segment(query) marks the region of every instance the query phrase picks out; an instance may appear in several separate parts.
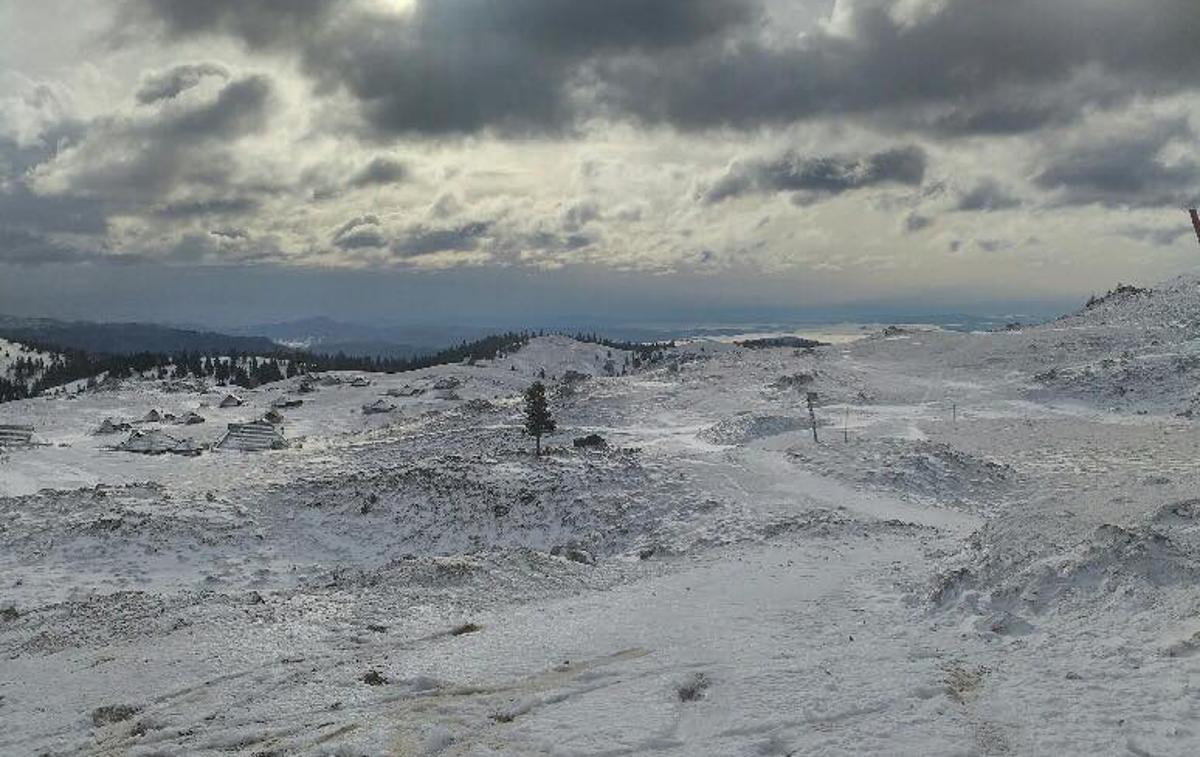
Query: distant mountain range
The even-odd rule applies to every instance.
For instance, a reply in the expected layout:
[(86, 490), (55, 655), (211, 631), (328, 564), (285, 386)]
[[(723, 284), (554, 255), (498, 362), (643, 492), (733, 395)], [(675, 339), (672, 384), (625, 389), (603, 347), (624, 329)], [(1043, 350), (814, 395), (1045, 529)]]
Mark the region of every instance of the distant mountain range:
[(16, 342), (32, 343), (105, 354), (130, 354), (139, 352), (170, 353), (182, 352), (267, 354), (289, 349), (301, 350), (318, 355), (364, 357), (403, 358), (432, 353), (458, 343), (478, 339), (492, 332), (485, 328), (457, 326), (409, 326), (348, 323), (322, 317), (228, 328), (225, 334), (208, 330), (201, 326), (140, 323), (106, 323), (6, 316), (0, 314), (0, 337)]
[[(406, 358), (430, 354), (462, 342), (472, 341), (504, 330), (523, 330), (520, 326), (496, 324), (488, 326), (345, 322), (323, 317), (224, 328), (224, 334), (191, 324), (108, 323), (0, 316), (0, 339), (117, 355), (140, 352), (173, 353), (181, 352), (267, 354), (289, 349), (302, 350), (316, 355), (382, 358)], [(825, 318), (793, 319), (768, 323), (680, 324), (596, 325), (560, 323), (548, 330), (563, 333), (601, 333), (606, 337), (634, 341), (664, 341), (681, 338), (718, 338), (745, 334), (802, 333), (806, 327), (839, 322), (838, 313), (828, 313)], [(1036, 316), (1001, 316), (943, 315), (906, 318), (896, 313), (867, 314), (855, 313), (839, 320), (872, 323), (922, 322), (962, 331), (994, 329), (1012, 321), (1038, 322), (1047, 318)]]
[(230, 329), (232, 334), (268, 336), (278, 343), (317, 354), (334, 355), (341, 353), (352, 356), (389, 357), (409, 357), (442, 349), (459, 342), (477, 339), (499, 330), (475, 327), (453, 326), (368, 324), (337, 321), (326, 317), (315, 317), (284, 322), (259, 324)]
[(64, 321), (42, 318), (22, 318), (0, 315), (0, 337), (16, 342), (48, 345), (64, 349), (75, 349), (89, 352), (121, 355), (141, 352), (170, 353), (184, 352), (270, 354), (284, 349), (280, 344), (263, 336), (230, 335), (207, 331), (191, 330), (144, 323), (97, 323), (82, 321)]

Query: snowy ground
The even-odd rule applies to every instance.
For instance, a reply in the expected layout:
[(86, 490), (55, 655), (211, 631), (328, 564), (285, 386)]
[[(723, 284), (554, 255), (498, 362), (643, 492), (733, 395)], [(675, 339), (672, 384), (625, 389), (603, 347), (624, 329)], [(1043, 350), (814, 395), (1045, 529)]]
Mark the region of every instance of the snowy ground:
[[(122, 438), (89, 434), (106, 417), (131, 421), (153, 410), (204, 415), (198, 426), (153, 425), (209, 443), (231, 422), (252, 420), (299, 387), (294, 380), (244, 393), (244, 407), (219, 409), (222, 392), (169, 391), (151, 381), (81, 396), (0, 404), (0, 422), (33, 423), (46, 446), (0, 454), (0, 754), (737, 755), (1195, 754), (1200, 743), (1200, 519), (1191, 361), (1155, 367), (1188, 353), (1200, 331), (1200, 294), (1194, 281), (1179, 281), (1154, 294), (1114, 300), (1048, 326), (995, 334), (891, 330), (815, 351), (745, 350), (716, 342), (687, 344), (650, 369), (618, 377), (626, 355), (552, 336), (492, 364), (369, 376), (370, 386), (325, 382), (284, 415), (288, 450), (144, 458), (108, 449)], [(520, 429), (519, 392), (544, 369), (559, 424), (548, 457), (533, 460)], [(818, 392), (820, 444), (813, 443), (803, 395)], [(606, 437), (608, 450), (576, 451), (570, 441), (589, 432)], [(397, 409), (366, 416), (361, 407), (385, 395)], [(563, 385), (568, 370), (593, 376)]]

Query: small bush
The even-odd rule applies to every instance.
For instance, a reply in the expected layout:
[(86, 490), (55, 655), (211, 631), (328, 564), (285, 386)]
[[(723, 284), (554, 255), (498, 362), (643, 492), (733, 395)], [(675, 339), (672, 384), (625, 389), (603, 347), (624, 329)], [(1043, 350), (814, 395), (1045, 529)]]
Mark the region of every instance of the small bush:
[(372, 686), (379, 686), (388, 683), (388, 679), (383, 674), (376, 670), (369, 670), (361, 679), (363, 683)]
[(100, 706), (91, 712), (91, 719), (94, 726), (99, 727), (110, 724), (121, 722), (129, 719), (141, 709), (131, 705), (119, 704), (115, 705)]
[(678, 698), (682, 702), (692, 702), (700, 700), (704, 698), (708, 689), (711, 685), (710, 679), (703, 673), (696, 673), (678, 686), (676, 690)]

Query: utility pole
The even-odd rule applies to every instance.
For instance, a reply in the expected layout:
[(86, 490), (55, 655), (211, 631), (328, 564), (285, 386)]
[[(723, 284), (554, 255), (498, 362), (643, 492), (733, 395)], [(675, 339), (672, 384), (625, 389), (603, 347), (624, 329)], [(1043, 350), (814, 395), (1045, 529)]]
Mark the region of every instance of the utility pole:
[(847, 404), (845, 409), (844, 422), (844, 443), (848, 443), (848, 425), (850, 410), (849, 404)]
[(807, 402), (807, 407), (809, 412), (814, 442), (819, 444), (816, 415), (815, 414), (815, 403), (818, 397), (817, 393), (809, 391), (806, 396)]

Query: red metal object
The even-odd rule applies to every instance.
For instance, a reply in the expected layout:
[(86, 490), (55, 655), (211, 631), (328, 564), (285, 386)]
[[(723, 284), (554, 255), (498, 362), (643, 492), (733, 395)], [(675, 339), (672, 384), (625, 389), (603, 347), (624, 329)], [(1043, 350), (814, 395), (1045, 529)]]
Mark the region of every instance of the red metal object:
[(1198, 242), (1200, 240), (1200, 213), (1197, 209), (1193, 208), (1189, 210), (1189, 211), (1192, 222), (1197, 235)]

